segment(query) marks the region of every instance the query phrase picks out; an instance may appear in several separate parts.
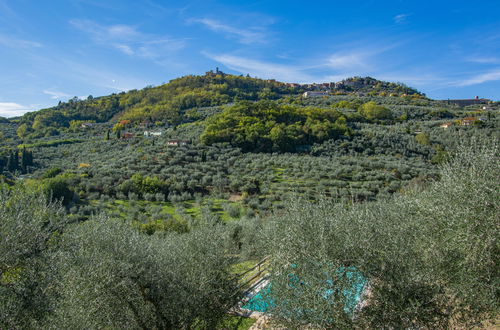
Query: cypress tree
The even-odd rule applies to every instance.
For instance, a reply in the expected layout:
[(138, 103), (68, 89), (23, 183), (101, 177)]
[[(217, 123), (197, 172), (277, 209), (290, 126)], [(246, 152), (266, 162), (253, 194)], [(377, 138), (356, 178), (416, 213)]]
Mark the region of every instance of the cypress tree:
[(7, 169), (12, 172), (18, 169), (19, 168), (18, 155), (16, 151), (14, 149), (10, 154), (8, 158), (7, 165)]
[(21, 154), (21, 170), (24, 174), (25, 173), (27, 172), (28, 160), (28, 153), (25, 148), (23, 148)]

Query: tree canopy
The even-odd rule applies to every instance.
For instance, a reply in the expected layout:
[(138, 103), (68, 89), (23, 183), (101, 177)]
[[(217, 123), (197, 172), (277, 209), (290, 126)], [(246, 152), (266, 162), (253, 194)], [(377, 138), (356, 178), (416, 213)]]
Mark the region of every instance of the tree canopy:
[(324, 109), (309, 107), (305, 108), (280, 104), (270, 101), (261, 101), (257, 102), (242, 102), (226, 109), (221, 113), (209, 119), (204, 132), (201, 136), (201, 141), (205, 144), (209, 145), (222, 142), (228, 142), (247, 151), (295, 151), (302, 146), (309, 146), (314, 143), (337, 138), (350, 132), (347, 126), (345, 117), (339, 111), (332, 109)]

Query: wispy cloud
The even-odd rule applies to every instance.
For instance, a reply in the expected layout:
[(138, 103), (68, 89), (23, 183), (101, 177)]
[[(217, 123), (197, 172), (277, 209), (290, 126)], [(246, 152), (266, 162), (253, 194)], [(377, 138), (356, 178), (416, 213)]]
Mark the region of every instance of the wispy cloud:
[(44, 90), (43, 93), (48, 95), (52, 98), (50, 99), (60, 99), (70, 97), (70, 95), (59, 91)]
[(475, 56), (467, 58), (467, 61), (470, 62), (484, 64), (496, 64), (500, 63), (500, 57), (496, 57), (492, 56), (491, 57), (483, 56)]
[(399, 14), (393, 17), (394, 21), (397, 24), (401, 24), (406, 22), (408, 17), (411, 16), (408, 14)]
[(269, 78), (292, 82), (298, 82), (300, 83), (313, 81), (314, 77), (306, 73), (304, 68), (297, 66), (280, 64), (241, 57), (224, 54), (220, 55), (216, 55), (204, 54), (207, 56), (231, 69), (246, 75), (247, 73), (260, 78)]
[(457, 86), (469, 86), (483, 83), (491, 81), (496, 81), (500, 80), (500, 68), (496, 68), (488, 72), (476, 75), (459, 81), (454, 84)]
[(369, 69), (370, 67), (369, 61), (370, 53), (363, 51), (355, 51), (353, 52), (343, 52), (335, 53), (328, 58), (327, 64), (333, 68), (337, 70), (343, 70), (341, 71), (350, 70)]
[(106, 69), (84, 64), (70, 59), (65, 59), (60, 63), (69, 70), (65, 73), (65, 77), (79, 81), (89, 85), (119, 91), (127, 91), (133, 89), (142, 88), (151, 84), (151, 83), (146, 80), (142, 80), (135, 76), (131, 77), (124, 74), (106, 70)]
[(93, 41), (101, 45), (108, 45), (129, 56), (136, 56), (155, 59), (163, 56), (167, 54), (184, 48), (187, 43), (187, 39), (178, 39), (152, 34), (140, 32), (136, 27), (122, 24), (112, 25), (102, 25), (90, 20), (72, 19), (69, 23), (76, 28), (90, 35)]
[(213, 31), (222, 33), (231, 38), (235, 38), (241, 43), (245, 44), (260, 43), (265, 43), (269, 41), (266, 34), (261, 27), (247, 27), (243, 29), (228, 25), (219, 21), (207, 18), (202, 18), (200, 19), (191, 19), (187, 22), (194, 23), (198, 23), (203, 25)]
[(273, 78), (284, 81), (290, 82), (309, 83), (314, 82), (337, 81), (354, 76), (362, 76), (374, 74), (381, 72), (377, 56), (391, 49), (396, 46), (375, 45), (377, 46), (361, 48), (354, 47), (349, 50), (338, 51), (328, 55), (318, 56), (315, 58), (303, 58), (298, 62), (287, 64), (282, 64), (278, 62), (268, 62), (245, 57), (224, 54), (214, 55), (205, 53), (205, 55), (231, 69), (244, 74), (248, 73), (263, 78)]
[(24, 48), (35, 48), (42, 47), (42, 44), (38, 42), (27, 40), (22, 39), (11, 36), (0, 34), (0, 45), (11, 48), (17, 48), (15, 49)]
[(17, 103), (11, 102), (0, 102), (0, 116), (5, 117), (12, 117), (19, 116), (27, 112), (35, 110), (33, 109), (35, 108), (29, 106), (25, 106)]

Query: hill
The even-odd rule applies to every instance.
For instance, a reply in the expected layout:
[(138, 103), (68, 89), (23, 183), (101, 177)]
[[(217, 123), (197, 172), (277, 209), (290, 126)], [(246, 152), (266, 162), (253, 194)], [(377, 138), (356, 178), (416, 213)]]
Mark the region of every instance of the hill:
[(113, 119), (130, 120), (138, 122), (147, 120), (173, 124), (178, 123), (184, 111), (191, 108), (221, 105), (241, 100), (275, 99), (294, 92), (294, 88), (278, 82), (225, 74), (221, 72), (210, 72), (203, 76), (187, 76), (175, 79), (166, 84), (155, 87), (147, 87), (141, 90), (134, 90), (96, 98), (89, 96), (85, 101), (74, 98), (66, 102), (60, 102), (57, 106), (26, 114), (19, 121), (27, 126), (27, 130), (38, 131), (53, 127), (57, 128), (69, 127), (72, 120), (103, 122)]
[(73, 121), (75, 125), (85, 122), (106, 122), (112, 120), (129, 120), (133, 122), (156, 122), (164, 124), (175, 125), (182, 123), (184, 119), (183, 114), (189, 109), (222, 105), (245, 100), (255, 101), (260, 100), (275, 100), (290, 96), (299, 96), (303, 91), (326, 90), (333, 94), (370, 95), (417, 96), (421, 97), (423, 94), (402, 84), (385, 82), (368, 77), (364, 78), (356, 77), (347, 79), (337, 83), (315, 84), (295, 84), (226, 74), (218, 70), (216, 72), (210, 71), (201, 76), (190, 75), (175, 79), (166, 84), (155, 87), (150, 86), (140, 90), (135, 90), (99, 97), (89, 96), (86, 100), (81, 100), (75, 97), (67, 102), (60, 102), (57, 106), (29, 113), (20, 118), (19, 122), (24, 125), (20, 131), (21, 136), (25, 136), (35, 133), (36, 136), (57, 135), (60, 129), (70, 127)]
[[(74, 100), (12, 120), (0, 122), (0, 237), (0, 272), (0, 328), (32, 328), (56, 323), (58, 328), (92, 327), (175, 328), (230, 328), (224, 324), (226, 311), (239, 300), (237, 277), (269, 254), (274, 286), (278, 300), (275, 316), (295, 329), (303, 319), (290, 319), (289, 308), (311, 311), (304, 321), (316, 328), (451, 328), (457, 320), (465, 326), (488, 317), (496, 307), (495, 249), (497, 204), (493, 191), (498, 173), (499, 108), (494, 103), (489, 109), (463, 108), (400, 91), (403, 85), (353, 78), (349, 92), (345, 83), (328, 86), (327, 93), (309, 93), (317, 96), (303, 97), (304, 91), (320, 90), (326, 86), (290, 84), (211, 72), (203, 76), (185, 76), (161, 86), (85, 100)], [(346, 267), (355, 267), (370, 279), (371, 303), (354, 319), (346, 313), (342, 303), (322, 304), (316, 293), (324, 291), (325, 280), (317, 281), (319, 274), (333, 274)], [(290, 265), (296, 264), (307, 295), (288, 294)], [(462, 157), (457, 170), (442, 170), (453, 154)]]

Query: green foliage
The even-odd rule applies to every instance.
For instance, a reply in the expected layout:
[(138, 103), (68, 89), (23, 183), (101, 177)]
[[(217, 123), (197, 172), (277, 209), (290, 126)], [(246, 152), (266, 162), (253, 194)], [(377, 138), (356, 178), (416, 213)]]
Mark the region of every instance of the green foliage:
[(306, 145), (332, 138), (337, 138), (348, 132), (345, 119), (340, 112), (333, 110), (310, 108), (302, 108), (286, 105), (282, 105), (268, 101), (261, 101), (256, 103), (243, 102), (226, 109), (222, 113), (210, 118), (201, 137), (202, 143), (209, 145), (222, 142), (228, 142), (241, 148), (245, 151), (295, 151), (299, 146)]
[(59, 328), (71, 328), (83, 326), (93, 328), (111, 327), (116, 328), (186, 328), (201, 321), (208, 328), (214, 328), (237, 298), (232, 296), (236, 283), (232, 282), (226, 271), (229, 259), (220, 248), (221, 241), (219, 237), (221, 228), (207, 228), (181, 236), (175, 235), (164, 237), (143, 235), (121, 222), (98, 218), (73, 228), (64, 235), (61, 252), (54, 261), (62, 272), (57, 286), (61, 293), (57, 308), (49, 320)]
[(70, 129), (75, 130), (81, 128), (82, 124), (89, 123), (95, 123), (95, 120), (71, 120), (69, 123), (69, 125)]
[(156, 328), (161, 329), (188, 328), (195, 325), (204, 328), (216, 328), (220, 322), (226, 322), (226, 312), (240, 297), (235, 293), (237, 284), (228, 271), (232, 259), (224, 248), (226, 236), (224, 227), (214, 225), (206, 226), (184, 235), (149, 236), (142, 234), (124, 222), (98, 217), (80, 224), (69, 224), (62, 208), (57, 204), (48, 204), (45, 196), (27, 191), (14, 190), (10, 191), (0, 190), (0, 303), (0, 328)]
[(184, 221), (172, 218), (167, 220), (160, 220), (152, 221), (143, 224), (139, 223), (135, 225), (140, 231), (150, 235), (154, 234), (156, 232), (168, 232), (187, 233), (190, 229), (188, 224)]
[(332, 108), (339, 109), (350, 109), (355, 110), (359, 108), (362, 104), (359, 100), (350, 101), (344, 100), (342, 100), (332, 105)]
[(381, 95), (402, 96), (418, 98), (422, 98), (426, 95), (402, 83), (398, 83), (381, 81), (371, 77), (350, 77), (336, 84), (335, 89), (337, 93), (346, 92), (366, 93), (369, 95)]
[(9, 148), (2, 153), (0, 153), (0, 174), (4, 171), (12, 173), (18, 172), (23, 174), (27, 173), (32, 169), (34, 165), (33, 154), (31, 150), (24, 148), (19, 152), (17, 148), (9, 150)]
[(219, 73), (202, 76), (187, 76), (172, 80), (167, 84), (156, 87), (150, 87), (140, 90), (132, 90), (128, 92), (101, 97), (91, 98), (84, 100), (72, 99), (55, 107), (24, 115), (21, 120), (26, 125), (22, 132), (23, 137), (27, 135), (29, 126), (38, 134), (49, 135), (55, 135), (57, 131), (47, 131), (50, 127), (59, 129), (84, 122), (102, 122), (110, 120), (118, 115), (122, 119), (136, 122), (147, 121), (152, 122), (156, 121), (174, 123), (180, 122), (183, 111), (195, 107), (204, 107), (220, 105), (240, 100), (275, 99), (281, 95), (289, 93), (293, 90), (282, 83)]
[(448, 161), (449, 159), (449, 153), (440, 146), (437, 146), (435, 155), (432, 157), (431, 162), (435, 164), (442, 164)]
[(143, 177), (141, 174), (137, 173), (132, 176), (130, 180), (123, 182), (121, 186), (120, 185), (120, 190), (126, 194), (133, 192), (140, 195), (161, 193), (168, 193), (168, 187), (165, 182), (162, 181), (156, 177), (148, 177), (150, 176)]
[(19, 150), (20, 149), (25, 148), (46, 147), (52, 147), (65, 144), (69, 144), (82, 142), (82, 140), (78, 139), (66, 139), (62, 140), (58, 140), (40, 141), (35, 143), (27, 144), (22, 144), (18, 145)]
[(56, 177), (58, 174), (62, 173), (62, 170), (60, 168), (54, 167), (55, 168), (50, 168), (46, 170), (42, 177), (43, 178), (45, 179), (52, 178)]
[(223, 329), (228, 330), (226, 329), (235, 330), (248, 330), (256, 321), (256, 319), (252, 318), (233, 315), (228, 314), (225, 318), (217, 327), (217, 329)]
[[(273, 274), (273, 296), (277, 306), (273, 314), (291, 328), (310, 323), (316, 328), (445, 328), (470, 327), (485, 319), (493, 317), (498, 310), (499, 276), (495, 261), (499, 259), (498, 241), (498, 217), (500, 206), (496, 192), (500, 172), (497, 143), (473, 140), (458, 150), (451, 162), (441, 168), (441, 181), (434, 183), (422, 192), (410, 192), (406, 195), (378, 202), (361, 204), (350, 207), (325, 201), (313, 204), (302, 201), (295, 201), (287, 205), (284, 211), (277, 212), (267, 231), (266, 248), (271, 255)], [(344, 267), (354, 267), (369, 280), (369, 294), (365, 297), (366, 305), (352, 318), (344, 312), (345, 297), (334, 295), (329, 304), (317, 294), (325, 289), (327, 276), (332, 276), (340, 292), (351, 285), (340, 277), (335, 277), (336, 271)], [(290, 284), (290, 273), (296, 274), (303, 285), (298, 287)], [(297, 265), (293, 270), (290, 265)]]
[(48, 204), (45, 196), (16, 188), (12, 190), (0, 189), (0, 314), (0, 328), (12, 329), (19, 328), (39, 328), (45, 314), (50, 311), (51, 307), (48, 295), (50, 278), (54, 276), (53, 270), (47, 261), (47, 254), (59, 233), (67, 223), (63, 210), (58, 204)]
[(430, 139), (428, 135), (424, 133), (420, 132), (422, 133), (418, 133), (415, 137), (415, 141), (416, 139), (417, 143), (424, 145), (430, 145)]
[(57, 177), (52, 177), (41, 181), (38, 186), (40, 191), (47, 196), (50, 196), (52, 200), (57, 201), (61, 201), (63, 205), (67, 205), (73, 200), (74, 196), (74, 192), (69, 188), (69, 184), (65, 178), (60, 176), (55, 176)]
[(383, 106), (379, 105), (372, 101), (365, 103), (359, 107), (358, 111), (367, 119), (370, 120), (375, 120), (392, 119), (392, 112), (387, 108)]
[[(482, 126), (454, 126), (444, 130), (439, 127), (445, 118), (463, 118), (473, 114), (415, 94), (407, 98), (404, 86), (363, 78), (351, 79), (336, 91), (346, 95), (333, 95), (323, 98), (301, 98), (301, 88), (290, 88), (281, 83), (216, 73), (202, 77), (186, 76), (162, 86), (86, 100), (73, 99), (59, 106), (26, 115), (17, 121), (1, 123), (0, 168), (19, 168), (0, 176), (0, 185), (9, 190), (19, 186), (53, 195), (50, 212), (27, 192), (7, 194), (5, 206), (27, 210), (21, 213), (0, 208), (1, 231), (0, 252), (16, 248), (21, 262), (6, 261), (0, 268), (0, 328), (222, 328), (234, 326), (222, 316), (237, 299), (230, 263), (259, 259), (271, 252), (275, 269), (289, 275), (292, 262), (300, 266), (294, 271), (305, 279), (301, 295), (289, 288), (289, 279), (273, 274), (277, 294), (290, 304), (281, 304), (275, 315), (293, 329), (309, 322), (313, 327), (404, 328), (450, 328), (459, 323), (470, 325), (482, 315), (487, 318), (498, 284), (491, 266), (498, 257), (493, 239), (497, 233), (490, 216), (498, 212), (498, 203), (490, 197), (496, 178), (483, 168), (498, 169), (479, 153), (461, 152), (488, 165), (464, 163), (460, 172), (438, 174), (436, 163), (445, 167), (451, 150), (480, 133), (490, 140), (498, 140), (498, 115), (491, 111)], [(325, 275), (347, 266), (357, 267), (370, 281), (373, 294), (369, 305), (352, 319), (343, 309), (343, 295), (337, 291), (330, 306), (317, 296), (318, 290), (324, 290)], [(39, 231), (49, 230), (47, 242), (31, 250), (24, 245), (29, 240), (12, 234), (18, 228), (27, 238), (38, 235), (24, 229), (32, 217)], [(114, 139), (125, 131), (110, 132), (116, 122), (134, 135), (134, 139)], [(161, 130), (162, 136), (141, 139), (144, 129)], [(65, 225), (54, 231), (47, 227), (60, 216)], [(36, 159), (36, 167), (25, 162), (26, 147)], [(189, 145), (171, 146), (169, 140), (191, 140)], [(90, 129), (76, 129), (81, 122), (97, 121)], [(420, 144), (415, 132), (425, 132), (428, 143)], [(290, 306), (303, 313), (290, 317)], [(479, 171), (489, 178), (489, 186), (478, 175)], [(65, 202), (67, 216), (62, 216), (61, 203)], [(341, 275), (335, 283), (347, 286)], [(471, 298), (475, 289), (478, 296), (473, 305)], [(102, 211), (114, 220), (99, 215)]]
[(20, 137), (18, 138), (23, 138), (25, 137), (32, 131), (30, 127), (25, 123), (20, 125), (19, 126), (17, 129), (17, 135)]

